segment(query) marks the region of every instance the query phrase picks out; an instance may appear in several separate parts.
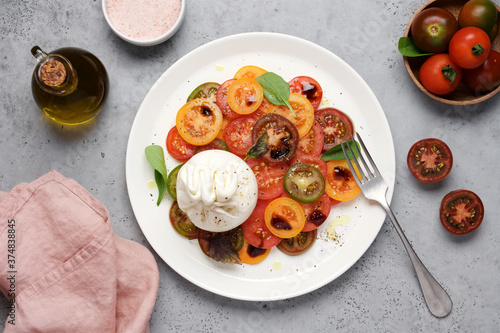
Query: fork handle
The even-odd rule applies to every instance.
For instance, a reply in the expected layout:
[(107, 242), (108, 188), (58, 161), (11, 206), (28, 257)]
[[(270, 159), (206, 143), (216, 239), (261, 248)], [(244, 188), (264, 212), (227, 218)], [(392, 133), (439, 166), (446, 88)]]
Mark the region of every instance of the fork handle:
[(380, 203), (386, 211), (392, 223), (399, 235), (404, 245), (413, 265), (417, 275), (417, 277), (427, 305), (432, 314), (437, 317), (444, 317), (450, 313), (452, 309), (452, 300), (442, 287), (429, 272), (418, 257), (405, 235), (390, 207), (386, 202)]

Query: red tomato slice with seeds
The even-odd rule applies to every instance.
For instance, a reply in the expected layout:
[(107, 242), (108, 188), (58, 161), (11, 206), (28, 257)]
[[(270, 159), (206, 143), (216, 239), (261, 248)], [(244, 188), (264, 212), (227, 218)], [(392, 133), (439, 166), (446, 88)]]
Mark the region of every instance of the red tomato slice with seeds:
[(219, 86), (217, 90), (216, 97), (216, 102), (224, 116), (225, 117), (230, 120), (234, 119), (240, 116), (241, 115), (237, 113), (232, 110), (229, 105), (227, 101), (227, 92), (229, 87), (231, 83), (235, 81), (235, 79), (229, 79)]
[(472, 191), (462, 189), (450, 192), (442, 200), (440, 208), (440, 219), (442, 224), (447, 231), (455, 235), (460, 235), (469, 233), (477, 229), (481, 225), (484, 214), (484, 207), (480, 198)]
[(258, 198), (266, 200), (276, 198), (283, 194), (284, 190), (283, 181), (284, 176), (289, 167), (288, 163), (276, 164), (270, 164), (260, 158), (258, 159), (249, 159), (246, 161), (254, 173), (257, 181), (258, 189)]
[(415, 178), (421, 182), (428, 183), (440, 181), (447, 177), (452, 168), (453, 162), (453, 157), (450, 148), (441, 140), (433, 138), (428, 138), (416, 142), (409, 150), (407, 158), (407, 164), (410, 171)]
[(195, 146), (189, 143), (181, 137), (178, 131), (176, 126), (173, 126), (169, 132), (166, 139), (166, 147), (169, 154), (176, 159), (182, 161), (186, 161), (194, 155)]
[(277, 245), (282, 239), (271, 233), (265, 223), (264, 216), (265, 210), (270, 200), (258, 200), (256, 207), (253, 212), (250, 216), (241, 226), (243, 231), (244, 237), (252, 246), (263, 249), (271, 248)]
[(256, 119), (251, 116), (241, 116), (237, 118), (230, 121), (227, 125), (224, 131), (224, 140), (228, 147), (229, 151), (241, 157), (245, 156), (248, 150), (252, 145), (252, 132)]
[(315, 121), (312, 127), (307, 134), (299, 139), (298, 146), (294, 156), (319, 156), (323, 150), (324, 138), (324, 133), (323, 129), (319, 123), (319, 122)]
[(334, 108), (327, 108), (319, 110), (314, 114), (316, 119), (324, 130), (324, 141), (323, 150), (325, 151), (335, 146), (340, 143), (340, 142), (350, 138), (354, 133), (352, 121), (346, 114), (339, 110)]
[(313, 107), (315, 111), (317, 110), (320, 105), (322, 99), (323, 93), (322, 88), (318, 82), (312, 78), (308, 76), (298, 76), (289, 81), (290, 89), (290, 93), (296, 93), (301, 94), (309, 100)]

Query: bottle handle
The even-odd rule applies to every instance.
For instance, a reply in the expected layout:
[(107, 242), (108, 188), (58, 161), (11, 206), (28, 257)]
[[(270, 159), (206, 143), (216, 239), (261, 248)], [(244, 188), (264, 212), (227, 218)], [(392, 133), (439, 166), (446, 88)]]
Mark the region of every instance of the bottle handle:
[(33, 48), (32, 46), (31, 52), (37, 61), (37, 62), (41, 62), (42, 60), (48, 56), (48, 54), (43, 51), (40, 47), (36, 46), (34, 46)]

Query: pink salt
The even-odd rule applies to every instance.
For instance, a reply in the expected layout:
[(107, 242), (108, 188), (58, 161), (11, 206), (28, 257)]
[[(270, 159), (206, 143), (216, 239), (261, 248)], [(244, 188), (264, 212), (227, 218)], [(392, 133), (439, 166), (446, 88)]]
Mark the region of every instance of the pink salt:
[(106, 9), (111, 22), (118, 31), (131, 38), (139, 40), (147, 40), (156, 38), (167, 32), (175, 23), (180, 15), (181, 5), (183, 0), (107, 0)]

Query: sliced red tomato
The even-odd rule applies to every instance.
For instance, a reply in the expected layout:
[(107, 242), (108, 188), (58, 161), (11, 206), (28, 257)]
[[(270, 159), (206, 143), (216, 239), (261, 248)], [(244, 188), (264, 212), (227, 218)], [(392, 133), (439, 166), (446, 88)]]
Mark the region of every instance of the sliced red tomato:
[(256, 207), (250, 216), (241, 226), (243, 231), (244, 237), (248, 242), (248, 243), (257, 248), (265, 249), (275, 247), (282, 239), (272, 233), (271, 233), (265, 223), (264, 215), (266, 207), (270, 201), (268, 200), (258, 200)]
[(253, 78), (247, 77), (243, 77), (236, 80), (229, 85), (227, 92), (227, 102), (231, 109), (237, 113), (242, 114), (249, 114), (257, 110), (263, 99), (263, 91), (262, 86)]
[(224, 131), (224, 140), (228, 147), (229, 151), (241, 157), (245, 156), (248, 150), (252, 145), (252, 132), (256, 119), (251, 116), (239, 116), (241, 117), (232, 120), (228, 123)]
[(300, 255), (308, 250), (312, 247), (316, 240), (317, 236), (317, 230), (316, 229), (309, 231), (305, 232), (303, 231), (291, 238), (286, 238), (281, 241), (277, 246), (278, 249), (285, 254), (292, 256)]
[(169, 154), (176, 159), (182, 161), (186, 161), (194, 155), (195, 146), (189, 143), (181, 137), (178, 131), (176, 125), (170, 129), (170, 130), (167, 136), (166, 141), (166, 147)]
[(456, 235), (460, 235), (469, 233), (477, 229), (481, 225), (484, 215), (484, 207), (480, 198), (472, 191), (462, 189), (450, 192), (442, 200), (440, 208), (440, 220), (445, 229), (449, 232)]
[(334, 160), (327, 162), (328, 171), (327, 173), (325, 190), (330, 197), (339, 201), (346, 201), (355, 198), (361, 191), (355, 180), (353, 175), (350, 170), (346, 160)]
[(310, 102), (314, 109), (317, 110), (320, 105), (322, 99), (323, 93), (322, 88), (318, 82), (312, 78), (308, 76), (298, 76), (289, 81), (290, 89), (290, 93), (296, 93), (301, 94), (307, 98)]
[(452, 169), (453, 161), (453, 156), (449, 147), (441, 140), (434, 138), (428, 138), (426, 139), (420, 140), (413, 145), (408, 152), (407, 161), (408, 168), (414, 177), (421, 182), (428, 183), (440, 181), (446, 178)]
[(332, 204), (329, 195), (325, 192), (318, 200), (312, 203), (307, 204), (299, 203), (303, 209), (305, 214), (306, 222), (302, 230), (304, 232), (313, 230), (317, 228), (325, 222), (328, 217), (330, 213)]
[(313, 125), (307, 134), (299, 139), (298, 146), (296, 151), (295, 156), (319, 156), (323, 150), (324, 138), (324, 134), (323, 129), (318, 121), (314, 121)]
[(224, 116), (225, 117), (230, 120), (234, 119), (240, 116), (241, 115), (237, 113), (232, 110), (229, 105), (227, 101), (227, 90), (231, 83), (235, 81), (235, 79), (230, 79), (226, 81), (217, 89), (216, 98), (216, 102)]
[(283, 238), (290, 238), (296, 236), (303, 228), (305, 224), (305, 214), (299, 203), (292, 199), (287, 197), (280, 197), (272, 201), (267, 206), (265, 212), (265, 222), (270, 231), (277, 236)]
[(176, 125), (181, 137), (189, 143), (195, 145), (206, 145), (215, 139), (220, 132), (222, 127), (223, 119), (222, 113), (217, 105), (208, 99), (201, 98), (197, 98), (188, 102), (183, 106), (179, 110), (176, 117)]
[(297, 129), (298, 134), (300, 138), (306, 135), (310, 130), (314, 122), (314, 110), (311, 104), (306, 97), (300, 94), (292, 93), (289, 96), (289, 103), (294, 111), (295, 117), (289, 108), (284, 106), (275, 106), (267, 111), (270, 113), (278, 114), (289, 120), (290, 122), (294, 124)]
[(339, 110), (334, 108), (326, 108), (317, 111), (315, 115), (316, 119), (324, 130), (324, 141), (323, 150), (325, 151), (335, 146), (341, 142), (352, 136), (354, 131), (352, 121), (346, 114)]
[(284, 176), (289, 166), (287, 163), (279, 164), (271, 164), (261, 159), (249, 159), (246, 161), (255, 175), (258, 187), (258, 198), (265, 200), (277, 198), (284, 192), (283, 181)]

